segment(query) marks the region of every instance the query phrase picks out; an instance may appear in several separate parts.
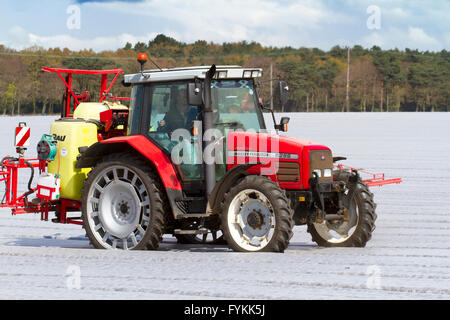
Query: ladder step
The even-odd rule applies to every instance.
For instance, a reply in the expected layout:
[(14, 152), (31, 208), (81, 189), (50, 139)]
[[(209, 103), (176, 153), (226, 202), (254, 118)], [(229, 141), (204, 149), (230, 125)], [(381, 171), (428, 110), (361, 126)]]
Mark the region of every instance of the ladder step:
[(187, 235), (207, 234), (208, 232), (208, 230), (207, 229), (191, 230), (187, 230), (175, 229), (174, 232), (174, 234)]
[(206, 213), (193, 213), (191, 214), (185, 214), (179, 215), (178, 214), (177, 219), (194, 218), (198, 218), (207, 217), (210, 215)]
[(182, 199), (185, 201), (205, 201), (205, 198), (203, 197), (186, 197)]

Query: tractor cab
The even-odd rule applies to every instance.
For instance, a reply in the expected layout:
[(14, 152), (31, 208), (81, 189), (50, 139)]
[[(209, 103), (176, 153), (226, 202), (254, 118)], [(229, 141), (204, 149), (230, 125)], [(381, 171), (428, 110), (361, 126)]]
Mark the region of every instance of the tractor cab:
[[(124, 83), (132, 86), (128, 131), (128, 135), (143, 135), (170, 157), (182, 157), (175, 165), (186, 193), (199, 195), (205, 192), (205, 172), (203, 148), (210, 137), (219, 145), (214, 148), (216, 152), (215, 161), (215, 180), (220, 180), (226, 172), (226, 138), (230, 132), (240, 131), (245, 132), (261, 132), (266, 130), (265, 123), (256, 86), (257, 79), (262, 76), (262, 69), (243, 68), (238, 66), (216, 66), (214, 75), (210, 80), (210, 113), (205, 106), (205, 75), (210, 71), (210, 67), (177, 68), (163, 71), (156, 69), (132, 75), (125, 75)], [(184, 144), (180, 146), (180, 138)]]

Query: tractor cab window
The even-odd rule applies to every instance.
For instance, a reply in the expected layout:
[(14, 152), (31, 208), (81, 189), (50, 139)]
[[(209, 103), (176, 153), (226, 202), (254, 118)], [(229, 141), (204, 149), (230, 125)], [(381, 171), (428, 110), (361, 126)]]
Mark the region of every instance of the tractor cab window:
[(211, 88), (212, 102), (212, 106), (215, 112), (215, 126), (224, 133), (230, 130), (251, 130), (258, 132), (264, 128), (264, 123), (262, 118), (262, 114), (257, 102), (257, 97), (252, 80), (224, 80), (220, 81), (212, 81)]
[(128, 130), (127, 134), (130, 135), (139, 134), (140, 127), (141, 111), (143, 101), (144, 91), (144, 85), (136, 85), (132, 88), (130, 105), (129, 109)]
[[(185, 129), (187, 134), (190, 134), (193, 120), (200, 120), (200, 108), (196, 106), (190, 106), (187, 102), (187, 82), (179, 82), (181, 83), (159, 84), (155, 84), (150, 87), (151, 96), (150, 103), (150, 115), (148, 133), (149, 137), (168, 153), (171, 153), (174, 147), (181, 142), (172, 140), (172, 134), (178, 129)], [(179, 167), (183, 180), (191, 180), (200, 179), (201, 175), (201, 170), (198, 165), (188, 164), (181, 164)], [(183, 141), (188, 144), (184, 150), (190, 150), (194, 155), (194, 145), (189, 141)]]
[(154, 138), (159, 141), (162, 141), (170, 138), (173, 132), (178, 129), (185, 129), (189, 131), (191, 130), (192, 121), (200, 119), (199, 107), (187, 105), (187, 83), (180, 83), (178, 84), (164, 84), (151, 86), (151, 109), (149, 133)]

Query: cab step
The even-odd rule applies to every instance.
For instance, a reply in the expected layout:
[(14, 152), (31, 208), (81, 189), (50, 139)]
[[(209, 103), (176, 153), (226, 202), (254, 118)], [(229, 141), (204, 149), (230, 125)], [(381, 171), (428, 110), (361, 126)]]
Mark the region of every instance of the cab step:
[(175, 229), (174, 232), (174, 234), (185, 235), (193, 235), (204, 234), (208, 234), (208, 230), (207, 229), (189, 230)]

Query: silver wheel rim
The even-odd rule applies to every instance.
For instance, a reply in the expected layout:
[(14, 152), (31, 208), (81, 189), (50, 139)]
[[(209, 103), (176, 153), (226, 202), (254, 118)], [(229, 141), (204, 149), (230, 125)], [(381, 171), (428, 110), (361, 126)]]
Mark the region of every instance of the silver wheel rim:
[(120, 249), (129, 250), (135, 248), (142, 240), (149, 222), (150, 212), (150, 201), (148, 192), (144, 184), (135, 171), (123, 166), (113, 166), (102, 171), (93, 182), (89, 191), (87, 207), (87, 215), (89, 227), (96, 239), (104, 248), (111, 249)]
[(352, 200), (352, 205), (348, 209), (349, 221), (341, 221), (343, 222), (335, 221), (325, 221), (321, 223), (312, 223), (315, 229), (321, 238), (330, 243), (337, 244), (343, 243), (349, 239), (353, 235), (357, 228), (360, 214), (359, 213), (359, 209), (356, 200)]
[(273, 208), (268, 198), (262, 192), (252, 189), (246, 189), (237, 194), (232, 200), (228, 209), (227, 220), (229, 232), (231, 237), (238, 246), (247, 251), (259, 251), (268, 245), (273, 236), (276, 224), (276, 221)]

